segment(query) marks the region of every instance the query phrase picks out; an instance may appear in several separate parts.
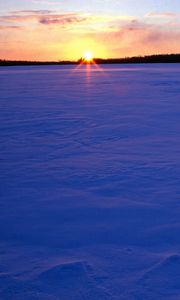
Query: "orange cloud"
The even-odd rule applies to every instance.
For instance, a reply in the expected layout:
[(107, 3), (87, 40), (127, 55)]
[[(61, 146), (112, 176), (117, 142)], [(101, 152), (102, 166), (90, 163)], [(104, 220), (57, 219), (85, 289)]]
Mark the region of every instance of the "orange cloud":
[(0, 30), (18, 30), (23, 28), (21, 26), (17, 26), (13, 25), (15, 26), (11, 25), (0, 25)]

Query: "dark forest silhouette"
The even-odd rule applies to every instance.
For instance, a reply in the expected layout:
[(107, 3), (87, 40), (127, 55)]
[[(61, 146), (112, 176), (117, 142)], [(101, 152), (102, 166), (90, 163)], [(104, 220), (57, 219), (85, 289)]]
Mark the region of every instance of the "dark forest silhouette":
[(0, 59), (0, 66), (15, 66), (38, 65), (62, 65), (83, 64), (89, 64), (94, 62), (98, 64), (126, 64), (153, 63), (180, 63), (180, 54), (159, 54), (157, 55), (137, 56), (133, 57), (117, 58), (110, 58), (106, 59), (98, 58), (94, 58), (92, 62), (87, 62), (82, 58), (77, 61), (43, 61), (45, 62), (39, 61), (26, 61), (10, 60), (6, 60)]

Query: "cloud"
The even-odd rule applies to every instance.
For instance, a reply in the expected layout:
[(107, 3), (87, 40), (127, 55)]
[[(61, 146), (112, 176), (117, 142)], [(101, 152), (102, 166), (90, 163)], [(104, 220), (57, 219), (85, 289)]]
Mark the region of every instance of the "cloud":
[(150, 17), (161, 18), (175, 18), (180, 16), (180, 14), (176, 13), (168, 12), (159, 12), (161, 13), (157, 12), (151, 12), (147, 14), (146, 17)]
[(37, 16), (36, 14), (32, 15), (25, 15), (27, 14), (23, 15), (13, 14), (8, 14), (10, 15), (0, 16), (0, 23), (20, 23), (24, 22), (29, 23), (33, 21), (36, 21), (38, 17)]
[(7, 23), (10, 25), (13, 23), (17, 23), (17, 25), (20, 23), (24, 23), (28, 25), (29, 25), (34, 22), (38, 24), (49, 25), (56, 25), (64, 27), (72, 24), (75, 25), (80, 23), (84, 23), (85, 24), (97, 22), (97, 18), (83, 14), (75, 13), (61, 13), (63, 14), (54, 13), (54, 11), (46, 10), (21, 10), (17, 11), (13, 11), (10, 15), (0, 16), (0, 21), (1, 25), (6, 25)]
[(20, 26), (6, 25), (0, 25), (0, 30), (18, 30), (23, 28)]
[[(13, 11), (10, 15), (0, 16), (0, 25), (15, 25), (19, 26), (20, 24), (25, 27), (33, 28), (34, 24), (38, 29), (38, 25), (46, 27), (52, 30), (62, 29), (71, 30), (74, 34), (78, 32), (78, 33), (82, 33), (92, 31), (109, 31), (114, 30), (113, 26), (112, 26), (111, 22), (114, 22), (114, 17), (110, 16), (100, 15), (94, 15), (79, 13), (58, 13), (54, 11), (48, 10), (20, 10), (16, 11)], [(128, 17), (116, 17), (115, 20), (120, 20), (124, 22)]]
[(50, 10), (15, 10), (17, 11), (13, 11), (10, 13), (19, 15), (24, 14), (30, 14), (41, 15), (54, 13), (54, 11)]
[(39, 23), (43, 24), (44, 25), (58, 24), (61, 25), (72, 24), (84, 22), (89, 18), (76, 14), (61, 14), (59, 15), (54, 15), (44, 16), (39, 19)]

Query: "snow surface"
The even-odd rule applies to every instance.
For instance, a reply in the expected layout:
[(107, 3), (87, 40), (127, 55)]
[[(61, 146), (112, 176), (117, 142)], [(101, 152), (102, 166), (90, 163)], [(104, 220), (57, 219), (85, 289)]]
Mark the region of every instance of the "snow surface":
[(180, 65), (158, 65), (101, 66), (89, 69), (84, 66), (77, 68), (70, 66), (8, 67), (0, 69), (0, 138), (1, 168), (0, 177), (1, 185), (0, 216), (0, 299), (5, 300), (173, 300), (180, 299), (180, 222), (179, 218), (180, 176)]

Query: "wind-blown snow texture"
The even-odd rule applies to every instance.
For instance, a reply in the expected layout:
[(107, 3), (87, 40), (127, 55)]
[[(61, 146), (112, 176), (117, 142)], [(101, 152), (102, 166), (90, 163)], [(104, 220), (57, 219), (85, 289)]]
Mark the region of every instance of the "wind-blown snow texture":
[(180, 222), (179, 218), (180, 176), (180, 65), (134, 65), (130, 66), (101, 66), (101, 71), (93, 66), (89, 72), (84, 65), (75, 71), (73, 67), (12, 67), (0, 69), (0, 137), (1, 168), (0, 177), (1, 182), (0, 217), (0, 299), (5, 300), (150, 300), (180, 300)]

